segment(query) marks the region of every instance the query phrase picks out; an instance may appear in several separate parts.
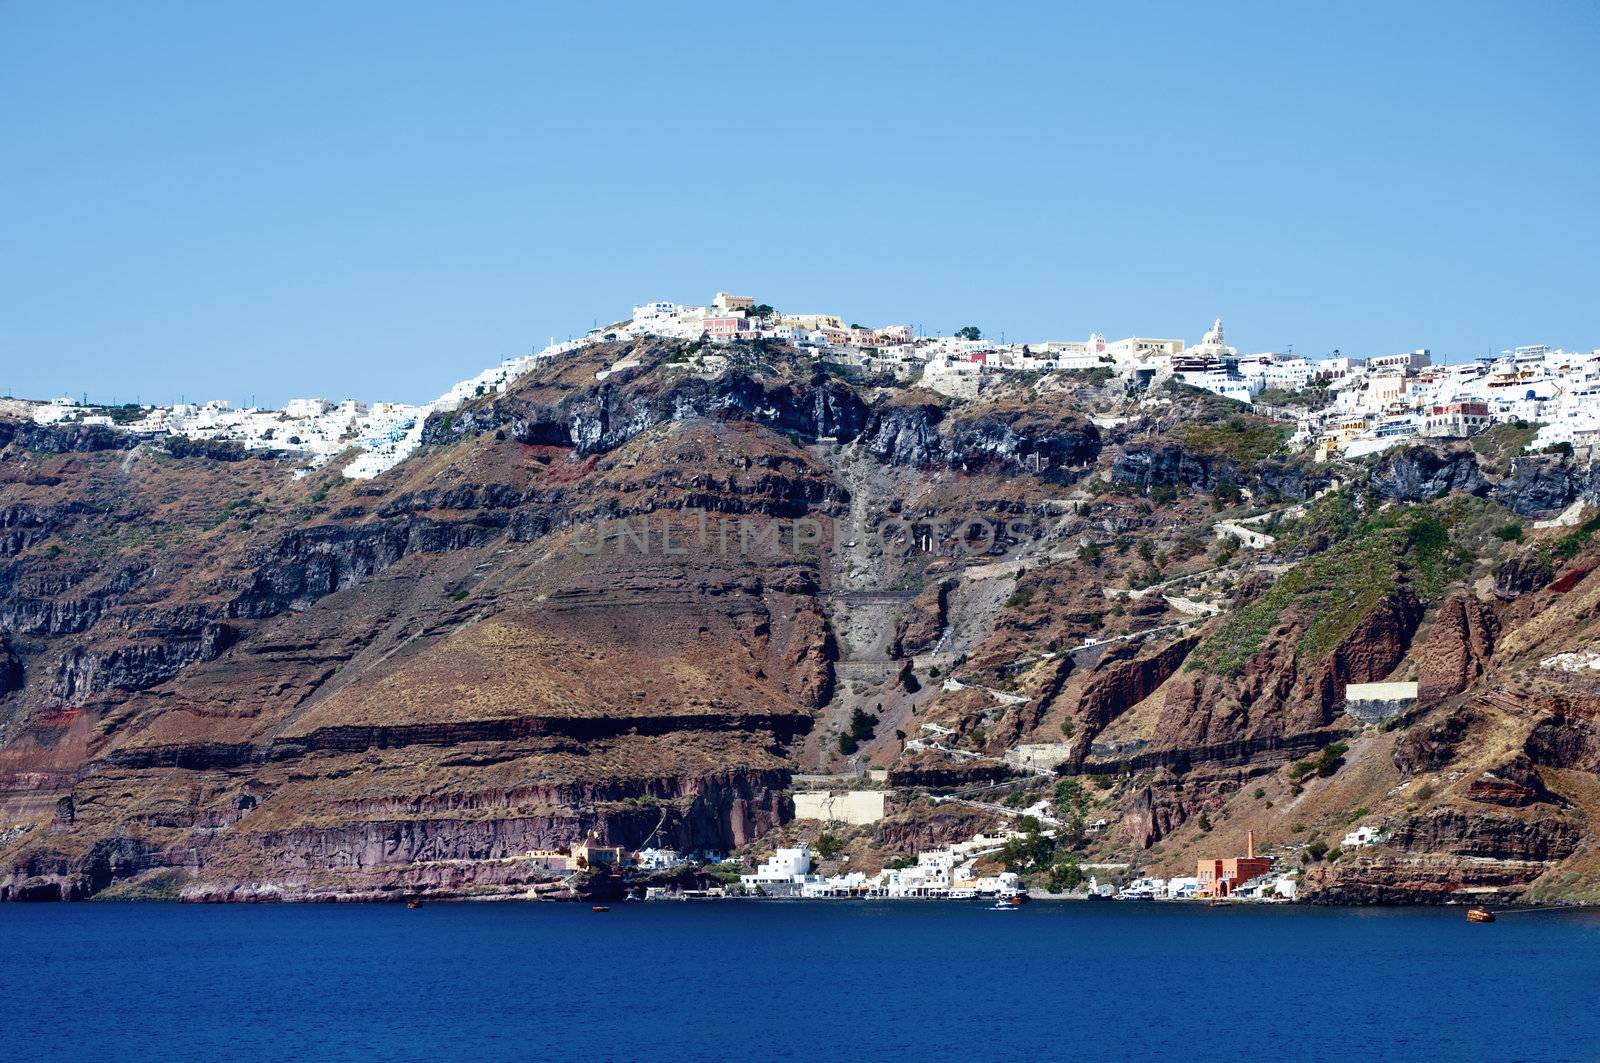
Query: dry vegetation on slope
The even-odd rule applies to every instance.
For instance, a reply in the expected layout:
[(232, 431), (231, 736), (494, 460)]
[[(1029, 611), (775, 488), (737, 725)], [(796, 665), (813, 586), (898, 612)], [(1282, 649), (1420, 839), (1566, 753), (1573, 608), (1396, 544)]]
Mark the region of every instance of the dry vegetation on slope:
[[(789, 826), (791, 773), (886, 767), (905, 788), (890, 819), (850, 842), (859, 860), (886, 859), (985, 819), (926, 805), (918, 788), (984, 783), (994, 799), (1046, 796), (1049, 785), (1014, 768), (1019, 750), (1081, 779), (1088, 809), (1080, 856), (1178, 869), (1199, 853), (1233, 853), (1246, 829), (1309, 866), (1308, 883), (1322, 899), (1435, 900), (1464, 895), (1591, 897), (1597, 885), (1591, 835), (1600, 759), (1600, 671), (1542, 663), (1594, 644), (1596, 525), (1536, 530), (1529, 520), (1595, 496), (1595, 477), (1569, 460), (1481, 456), (1463, 445), (1402, 449), (1361, 465), (1318, 467), (1283, 452), (1284, 426), (1179, 386), (1136, 397), (1080, 373), (1005, 382), (970, 403), (813, 363), (780, 347), (735, 348), (730, 370), (701, 374), (683, 345), (653, 342), (576, 356), (429, 424), (424, 451), (375, 482), (345, 482), (329, 469), (295, 482), (288, 460), (127, 447), (109, 435), (0, 437), (0, 894), (45, 898), (150, 889), (196, 897), (523, 893), (549, 880), (524, 854), (586, 838), (730, 850)], [(1364, 728), (1342, 712), (1345, 683), (1417, 678), (1423, 703), (1385, 728)], [(1386, 824), (1390, 841), (1359, 853), (1329, 852), (1355, 821)], [(802, 518), (821, 534), (792, 537)]]

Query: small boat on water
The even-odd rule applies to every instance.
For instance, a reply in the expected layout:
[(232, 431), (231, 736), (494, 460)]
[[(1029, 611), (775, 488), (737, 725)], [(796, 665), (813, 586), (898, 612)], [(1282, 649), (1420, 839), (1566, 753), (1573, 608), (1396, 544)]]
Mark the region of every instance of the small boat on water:
[(600, 913), (609, 911), (608, 906), (596, 905), (591, 908), (592, 912)]
[(1496, 917), (1494, 913), (1487, 909), (1475, 906), (1468, 909), (1467, 914), (1467, 919), (1470, 922), (1481, 923), (1492, 923), (1496, 921)]
[(420, 909), (423, 905), (423, 901), (418, 900), (407, 901), (407, 909)]
[(1018, 906), (1003, 900), (999, 900), (992, 906), (987, 909), (997, 911), (1014, 911), (1019, 910)]

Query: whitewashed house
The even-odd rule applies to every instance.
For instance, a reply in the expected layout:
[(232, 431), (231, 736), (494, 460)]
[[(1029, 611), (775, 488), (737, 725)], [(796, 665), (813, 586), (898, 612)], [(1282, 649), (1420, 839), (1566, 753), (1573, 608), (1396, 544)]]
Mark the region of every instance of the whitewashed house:
[(1368, 825), (1363, 825), (1348, 832), (1341, 840), (1341, 847), (1345, 849), (1362, 848), (1382, 843), (1387, 837), (1387, 832), (1381, 828)]

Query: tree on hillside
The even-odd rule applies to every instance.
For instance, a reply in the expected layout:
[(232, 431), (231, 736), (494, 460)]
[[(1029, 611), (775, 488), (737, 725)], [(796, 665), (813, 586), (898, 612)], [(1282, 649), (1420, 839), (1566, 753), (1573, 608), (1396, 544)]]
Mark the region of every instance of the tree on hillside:
[(1025, 832), (1024, 836), (1010, 839), (998, 855), (1009, 871), (1021, 874), (1044, 869), (1048, 864), (1053, 854), (1052, 842), (1040, 832), (1038, 821), (1032, 817), (1025, 816), (1020, 818), (1019, 824)]
[(961, 328), (955, 334), (956, 337), (968, 340), (975, 341), (982, 339), (981, 331), (978, 327), (969, 325)]
[(1057, 836), (1060, 845), (1069, 849), (1082, 845), (1086, 837), (1086, 824), (1090, 801), (1080, 782), (1075, 779), (1065, 779), (1057, 785), (1055, 797), (1058, 812), (1063, 822)]
[(853, 712), (848, 730), (839, 736), (839, 747), (842, 754), (849, 755), (853, 754), (859, 749), (860, 743), (871, 740), (875, 735), (875, 728), (880, 719), (877, 715), (866, 712), (858, 707)]
[(1064, 853), (1059, 855), (1049, 868), (1049, 883), (1052, 891), (1061, 892), (1075, 889), (1085, 881), (1085, 877), (1076, 854)]

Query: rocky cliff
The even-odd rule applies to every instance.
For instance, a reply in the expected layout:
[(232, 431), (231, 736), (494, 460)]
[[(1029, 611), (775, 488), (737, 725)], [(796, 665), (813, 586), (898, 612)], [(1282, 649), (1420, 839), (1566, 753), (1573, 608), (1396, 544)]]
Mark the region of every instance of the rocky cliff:
[[(707, 366), (697, 345), (656, 341), (593, 347), (427, 422), (422, 451), (375, 481), (345, 481), (330, 467), (295, 478), (297, 458), (73, 426), (0, 425), (0, 899), (73, 899), (152, 888), (196, 900), (573, 893), (532, 854), (583, 840), (725, 852), (758, 845), (792, 818), (793, 774), (886, 768), (903, 795), (863, 856), (970, 829), (986, 813), (922, 814), (919, 792), (980, 784), (1023, 796), (1043, 788), (1027, 764), (1083, 776), (1100, 826), (1081, 842), (1086, 855), (1175, 870), (1253, 830), (1287, 858), (1307, 862), (1310, 893), (1325, 900), (1437, 900), (1476, 895), (1580, 897), (1597, 888), (1590, 818), (1600, 806), (1600, 710), (1586, 651), (1600, 596), (1589, 524), (1537, 529), (1524, 523), (1593, 497), (1595, 477), (1566, 458), (1488, 462), (1465, 444), (1410, 448), (1362, 463), (1320, 466), (1283, 450), (1287, 429), (1209, 396), (1170, 386), (1128, 397), (1067, 373), (999, 381), (965, 402), (771, 345), (724, 348), (727, 365)], [(1416, 680), (1419, 695), (1383, 727), (1364, 727), (1342, 712), (1348, 683)], [(1361, 852), (1310, 856), (1356, 821), (1381, 823), (1386, 841)]]

